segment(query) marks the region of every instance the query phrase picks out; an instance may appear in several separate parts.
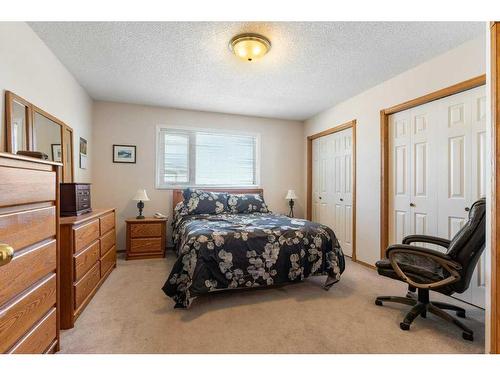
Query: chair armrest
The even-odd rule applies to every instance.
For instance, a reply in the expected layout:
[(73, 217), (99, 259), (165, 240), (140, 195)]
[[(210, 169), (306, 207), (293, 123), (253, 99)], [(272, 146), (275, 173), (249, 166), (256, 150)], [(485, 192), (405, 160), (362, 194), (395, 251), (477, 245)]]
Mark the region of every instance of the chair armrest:
[[(461, 265), (453, 260), (446, 254), (433, 250), (421, 247), (402, 244), (398, 245), (392, 245), (387, 249), (386, 254), (391, 263), (391, 265), (398, 276), (410, 285), (416, 288), (431, 289), (435, 289), (458, 281), (461, 277), (458, 271), (462, 269)], [(397, 254), (408, 254), (412, 255), (423, 256), (437, 263), (445, 269), (451, 275), (444, 279), (432, 283), (422, 284), (413, 280), (402, 271), (397, 262), (396, 257)]]
[(433, 236), (425, 235), (409, 235), (404, 238), (402, 242), (403, 244), (408, 245), (415, 242), (421, 242), (433, 244), (448, 248), (451, 242), (450, 240), (443, 238)]

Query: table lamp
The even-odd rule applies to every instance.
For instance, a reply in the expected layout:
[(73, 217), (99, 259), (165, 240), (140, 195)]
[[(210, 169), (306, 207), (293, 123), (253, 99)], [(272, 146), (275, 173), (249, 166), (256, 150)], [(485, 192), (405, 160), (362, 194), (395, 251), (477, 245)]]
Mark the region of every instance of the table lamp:
[(142, 214), (144, 206), (144, 201), (148, 201), (150, 200), (147, 194), (145, 189), (138, 189), (133, 199), (134, 201), (138, 201), (137, 206), (139, 210), (139, 215), (135, 218), (138, 219), (143, 219), (145, 218)]
[(285, 199), (289, 200), (289, 203), (290, 211), (288, 216), (293, 218), (294, 217), (293, 210), (294, 204), (294, 200), (299, 198), (296, 195), (294, 190), (288, 190), (287, 194), (285, 198)]

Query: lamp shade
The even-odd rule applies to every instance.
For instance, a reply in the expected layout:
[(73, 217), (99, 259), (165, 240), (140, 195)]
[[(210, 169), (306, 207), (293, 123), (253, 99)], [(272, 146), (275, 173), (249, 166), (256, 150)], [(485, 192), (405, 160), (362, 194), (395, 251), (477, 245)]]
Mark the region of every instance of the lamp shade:
[(135, 195), (132, 200), (137, 201), (148, 201), (150, 200), (147, 194), (145, 189), (138, 189)]
[(287, 194), (285, 198), (285, 199), (289, 200), (298, 199), (298, 197), (296, 195), (294, 190), (288, 190)]

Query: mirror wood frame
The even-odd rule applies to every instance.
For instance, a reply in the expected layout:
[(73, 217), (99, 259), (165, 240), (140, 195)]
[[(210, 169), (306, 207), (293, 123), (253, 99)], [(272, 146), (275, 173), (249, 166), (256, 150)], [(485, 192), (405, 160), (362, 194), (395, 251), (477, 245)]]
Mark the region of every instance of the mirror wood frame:
[[(13, 106), (15, 102), (25, 106), (26, 114), (26, 141), (27, 151), (34, 151), (34, 117), (35, 113), (47, 118), (60, 126), (61, 152), (62, 164), (63, 164), (61, 176), (62, 176), (62, 182), (73, 182), (74, 176), (74, 144), (73, 137), (74, 133), (72, 128), (56, 117), (45, 111), (21, 97), (10, 91), (5, 91), (5, 99), (6, 149), (10, 154), (14, 148), (12, 142), (12, 126)], [(65, 145), (65, 135), (71, 133), (69, 151)], [(71, 163), (69, 169), (66, 160), (70, 157)]]

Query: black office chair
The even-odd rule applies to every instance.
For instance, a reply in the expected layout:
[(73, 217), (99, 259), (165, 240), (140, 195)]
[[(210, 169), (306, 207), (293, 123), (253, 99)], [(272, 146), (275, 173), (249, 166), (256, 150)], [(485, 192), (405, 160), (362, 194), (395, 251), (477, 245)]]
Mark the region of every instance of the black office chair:
[[(406, 297), (381, 296), (376, 298), (375, 304), (381, 306), (384, 301), (400, 303), (413, 306), (400, 324), (400, 329), (409, 330), (411, 324), (419, 315), (425, 318), (428, 312), (456, 325), (463, 331), (462, 335), (464, 339), (473, 341), (473, 331), (443, 310), (451, 310), (456, 312), (457, 316), (465, 318), (465, 309), (446, 303), (429, 301), (429, 289), (447, 295), (464, 292), (469, 287), (470, 281), (477, 263), (485, 247), (486, 217), (486, 201), (484, 197), (473, 204), (469, 212), (468, 220), (451, 241), (437, 237), (422, 235), (411, 235), (404, 238), (402, 244), (389, 246), (386, 252), (387, 259), (381, 260), (376, 263), (377, 271), (381, 275), (408, 283), (409, 290)], [(447, 249), (445, 253), (417, 246), (409, 245), (416, 242), (433, 244), (441, 246)], [(417, 299), (414, 292), (418, 290)]]

